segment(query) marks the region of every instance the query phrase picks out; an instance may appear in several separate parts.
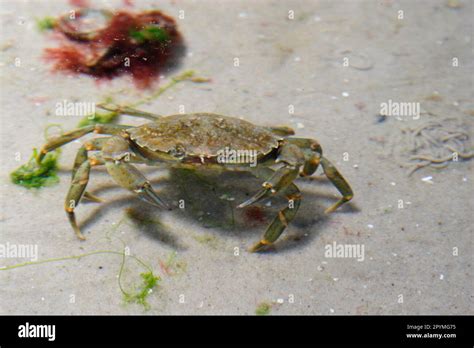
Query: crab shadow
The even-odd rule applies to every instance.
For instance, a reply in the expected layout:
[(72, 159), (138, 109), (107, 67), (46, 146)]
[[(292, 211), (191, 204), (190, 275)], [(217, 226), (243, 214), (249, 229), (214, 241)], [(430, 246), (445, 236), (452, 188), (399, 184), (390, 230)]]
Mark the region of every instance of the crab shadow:
[[(161, 214), (174, 214), (180, 221), (206, 229), (215, 236), (220, 235), (224, 238), (230, 235), (243, 241), (248, 247), (260, 239), (270, 223), (287, 204), (285, 199), (278, 196), (242, 209), (236, 208), (238, 204), (246, 200), (259, 190), (264, 179), (258, 178), (244, 172), (205, 173), (183, 169), (170, 169), (168, 177), (153, 178), (152, 171), (145, 170), (158, 194), (174, 208), (171, 212), (161, 210), (137, 199), (130, 199), (130, 195), (118, 197), (98, 206), (92, 212), (81, 224), (83, 230), (93, 225), (94, 222), (104, 218), (108, 210), (124, 209), (128, 221), (150, 238), (160, 241), (177, 250), (187, 249), (180, 241), (179, 234), (171, 227), (159, 222)], [(296, 181), (302, 192), (302, 201), (297, 214), (273, 248), (267, 249), (267, 253), (288, 251), (308, 245), (335, 215), (324, 215), (324, 210), (338, 199), (330, 188), (319, 191), (320, 186), (325, 185), (331, 186), (328, 180), (316, 177), (312, 181)], [(99, 196), (109, 190), (117, 191), (117, 185), (103, 185), (89, 192)], [(338, 213), (353, 212), (359, 210), (350, 202), (338, 210)]]
[[(95, 207), (79, 225), (84, 234), (90, 231), (94, 233), (93, 227), (96, 222), (105, 220), (108, 213), (114, 211), (121, 210), (125, 213), (120, 221), (133, 228), (140, 231), (140, 234), (147, 238), (153, 239), (170, 247), (177, 251), (181, 251), (186, 249), (185, 245), (180, 240), (179, 235), (168, 226), (162, 223), (160, 217), (162, 213), (168, 213), (158, 210), (157, 208), (128, 195), (120, 195), (116, 185), (109, 185), (101, 187), (97, 190), (89, 191), (95, 194), (98, 192), (112, 191), (119, 194), (118, 198), (112, 199), (108, 199), (103, 203)], [(92, 201), (85, 204), (94, 204)]]

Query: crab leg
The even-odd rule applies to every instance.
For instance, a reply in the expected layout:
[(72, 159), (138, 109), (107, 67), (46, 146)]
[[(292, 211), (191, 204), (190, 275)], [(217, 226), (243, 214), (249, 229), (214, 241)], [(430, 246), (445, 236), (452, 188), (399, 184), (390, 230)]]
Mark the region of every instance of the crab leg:
[(322, 156), (322, 149), (318, 142), (312, 139), (302, 138), (288, 138), (289, 143), (298, 146), (305, 153), (305, 163), (300, 173), (301, 176), (307, 176), (313, 174), (321, 163), (325, 174), (331, 182), (343, 196), (340, 200), (330, 207), (325, 212), (326, 214), (331, 213), (344, 203), (350, 201), (353, 196), (353, 192), (350, 186), (343, 176), (339, 172), (337, 169), (329, 160)]
[(320, 163), (320, 158), (322, 155), (322, 151), (321, 147), (318, 142), (312, 139), (304, 138), (289, 138), (288, 141), (293, 144), (299, 147), (304, 153), (305, 157), (305, 161), (304, 165), (301, 169), (300, 176), (309, 176), (313, 174), (317, 169)]
[(161, 208), (169, 209), (168, 205), (163, 201), (153, 189), (150, 183), (140, 172), (137, 168), (130, 164), (118, 161), (118, 163), (110, 162), (106, 162), (106, 167), (108, 172), (119, 185), (137, 194), (139, 198), (148, 203)]
[(298, 147), (292, 144), (284, 144), (282, 147), (275, 163), (283, 162), (285, 164), (280, 168), (272, 173), (274, 174), (266, 181), (261, 185), (264, 187), (248, 200), (240, 204), (237, 208), (242, 208), (267, 198), (283, 190), (291, 184), (298, 175), (301, 166), (304, 162), (304, 155)]
[(102, 104), (98, 104), (97, 106), (102, 109), (120, 114), (148, 119), (154, 121), (158, 119), (163, 116), (143, 111), (129, 107), (108, 103), (104, 103)]
[(86, 142), (81, 147), (78, 151), (76, 155), (72, 172), (72, 177), (73, 179), (77, 170), (82, 163), (88, 159), (90, 160), (92, 165), (104, 164), (102, 159), (95, 157), (90, 159), (88, 157), (88, 151), (97, 151), (102, 150), (102, 148), (105, 143), (109, 138), (105, 137), (101, 138), (96, 138)]
[[(104, 137), (100, 138), (96, 138), (86, 142), (78, 151), (76, 155), (72, 172), (72, 180), (74, 180), (75, 174), (80, 166), (86, 161), (89, 161), (91, 166), (103, 165), (105, 162), (101, 157), (101, 156), (97, 154), (93, 156), (89, 157), (88, 154), (89, 151), (97, 151), (102, 149), (102, 147), (109, 138)], [(103, 200), (90, 193), (86, 191), (83, 197), (96, 202), (103, 202)]]
[(295, 131), (291, 128), (287, 126), (274, 126), (272, 127), (268, 127), (274, 134), (282, 136), (287, 136), (294, 135), (295, 133)]
[(91, 125), (76, 129), (53, 138), (43, 145), (37, 159), (38, 163), (40, 163), (44, 156), (49, 152), (63, 145), (79, 138), (89, 133), (93, 132), (99, 134), (108, 134), (113, 135), (120, 134), (122, 130), (130, 128), (130, 126), (121, 125), (99, 124)]
[(334, 211), (340, 206), (346, 202), (350, 201), (353, 197), (353, 192), (350, 186), (345, 179), (339, 172), (335, 166), (328, 160), (324, 156), (321, 159), (321, 164), (323, 168), (325, 174), (332, 183), (336, 188), (342, 195), (342, 198), (333, 205), (324, 211), (327, 214), (331, 213)]
[(265, 199), (271, 196), (276, 194), (280, 191), (289, 186), (292, 182), (298, 175), (298, 169), (286, 167), (282, 167), (273, 173), (273, 175), (266, 181), (262, 184), (263, 188), (256, 193), (256, 194), (246, 201), (237, 206), (237, 208), (243, 208)]
[(301, 195), (299, 190), (293, 182), (298, 175), (301, 167), (304, 163), (305, 158), (304, 154), (300, 148), (293, 144), (285, 144), (281, 147), (276, 163), (282, 162), (284, 165), (275, 172), (269, 168), (263, 168), (253, 171), (255, 175), (267, 175), (271, 177), (262, 184), (263, 188), (252, 197), (238, 206), (237, 208), (242, 208), (264, 199), (280, 192), (285, 192), (289, 203), (287, 207), (279, 212), (267, 229), (262, 239), (248, 251), (254, 252), (259, 251), (276, 241), (281, 234), (295, 216), (300, 204)]
[[(100, 199), (89, 193), (85, 192), (85, 189), (89, 180), (89, 176), (91, 163), (88, 159), (87, 153), (88, 149), (93, 150), (94, 148), (99, 149), (105, 141), (101, 139), (95, 139), (80, 148), (76, 156), (74, 164), (72, 180), (65, 202), (65, 210), (71, 225), (77, 236), (80, 240), (85, 240), (84, 236), (81, 232), (77, 224), (74, 211), (83, 196), (95, 201), (100, 201)], [(129, 126), (115, 125), (106, 125), (98, 124), (84, 127), (68, 132), (49, 141), (43, 146), (37, 160), (40, 163), (45, 154), (67, 143), (77, 139), (89, 133), (94, 132), (100, 134), (119, 134), (124, 129), (129, 128)], [(103, 164), (101, 163), (92, 161), (92, 164)]]
[[(288, 206), (279, 212), (268, 227), (261, 240), (249, 249), (250, 252), (255, 252), (260, 251), (275, 242), (295, 216), (299, 208), (301, 199), (300, 189), (292, 182), (284, 191), (286, 195), (285, 196), (288, 201)], [(275, 172), (269, 168), (261, 168), (257, 171), (254, 171), (254, 175), (258, 177), (262, 175), (270, 175)]]
[(70, 186), (65, 202), (65, 209), (68, 216), (70, 222), (78, 238), (82, 240), (86, 240), (84, 236), (81, 232), (77, 224), (74, 212), (75, 207), (79, 204), (79, 202), (83, 195), (86, 187), (89, 180), (89, 175), (91, 166), (89, 161), (86, 160), (78, 167), (75, 173)]
[(108, 172), (119, 185), (136, 193), (139, 198), (151, 204), (161, 208), (170, 209), (167, 205), (157, 194), (153, 189), (150, 183), (138, 169), (129, 163), (127, 154), (134, 152), (129, 147), (129, 143), (123, 138), (119, 136), (109, 138), (109, 141), (103, 151), (104, 158), (106, 159), (106, 167)]
[(101, 199), (85, 191), (85, 189), (88, 183), (91, 166), (102, 164), (105, 162), (100, 157), (94, 156), (92, 158), (88, 158), (88, 151), (99, 150), (101, 149), (103, 145), (109, 138), (97, 138), (85, 143), (78, 151), (74, 163), (71, 185), (65, 200), (65, 210), (71, 225), (77, 236), (80, 240), (85, 240), (84, 236), (81, 232), (77, 224), (74, 210), (79, 203), (82, 197), (84, 197), (97, 202), (101, 202)]

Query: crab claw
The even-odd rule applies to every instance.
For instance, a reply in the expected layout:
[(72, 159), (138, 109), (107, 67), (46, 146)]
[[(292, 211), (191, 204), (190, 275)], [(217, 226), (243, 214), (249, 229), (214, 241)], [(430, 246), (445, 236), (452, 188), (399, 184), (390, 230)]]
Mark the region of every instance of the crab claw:
[(171, 210), (171, 209), (168, 204), (163, 201), (156, 193), (151, 187), (149, 184), (145, 184), (141, 189), (136, 191), (141, 199), (151, 204), (156, 206), (167, 210)]
[(267, 249), (271, 244), (272, 243), (265, 241), (267, 240), (261, 240), (248, 249), (248, 251), (252, 253), (262, 251)]
[(253, 196), (236, 207), (239, 208), (243, 208), (248, 206), (267, 197), (271, 191), (271, 189), (269, 188), (266, 188), (262, 189)]

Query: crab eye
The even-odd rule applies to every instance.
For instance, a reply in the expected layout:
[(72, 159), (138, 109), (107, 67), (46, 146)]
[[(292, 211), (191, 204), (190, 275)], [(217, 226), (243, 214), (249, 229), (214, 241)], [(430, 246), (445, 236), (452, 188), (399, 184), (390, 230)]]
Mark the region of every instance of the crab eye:
[(171, 149), (169, 153), (173, 156), (179, 158), (181, 158), (185, 156), (185, 151), (184, 147), (180, 145), (176, 145), (173, 149)]

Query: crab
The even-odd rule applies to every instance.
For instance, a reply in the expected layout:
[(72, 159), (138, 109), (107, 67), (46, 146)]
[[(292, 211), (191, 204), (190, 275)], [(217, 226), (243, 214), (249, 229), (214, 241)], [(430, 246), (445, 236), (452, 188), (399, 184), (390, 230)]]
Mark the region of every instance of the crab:
[[(77, 224), (74, 211), (83, 197), (98, 201), (98, 198), (86, 191), (91, 166), (105, 165), (107, 171), (118, 185), (133, 192), (143, 201), (163, 209), (170, 209), (168, 205), (156, 192), (150, 182), (133, 164), (144, 164), (153, 166), (164, 165), (174, 168), (209, 168), (250, 172), (257, 177), (267, 177), (260, 190), (236, 208), (243, 208), (276, 195), (283, 195), (288, 200), (288, 205), (281, 209), (267, 228), (263, 236), (249, 251), (254, 252), (266, 249), (276, 241), (294, 218), (300, 205), (301, 194), (294, 182), (297, 177), (306, 177), (312, 175), (320, 164), (325, 174), (342, 196), (338, 201), (324, 211), (329, 214), (353, 198), (353, 192), (349, 184), (330, 161), (322, 155), (322, 149), (319, 143), (314, 139), (290, 137), (295, 134), (293, 129), (284, 126), (270, 127), (256, 125), (239, 118), (209, 113), (197, 113), (162, 116), (124, 106), (109, 104), (99, 104), (100, 108), (122, 115), (126, 115), (144, 118), (153, 121), (136, 127), (116, 124), (95, 124), (76, 129), (58, 136), (48, 141), (41, 149), (38, 159), (40, 163), (46, 153), (92, 132), (110, 136), (94, 138), (85, 142), (76, 155), (72, 172), (72, 180), (65, 202), (65, 210), (71, 225), (79, 239), (85, 239)], [(240, 151), (253, 151), (256, 157), (256, 166), (246, 163), (230, 163), (222, 160), (222, 152), (224, 148)]]

